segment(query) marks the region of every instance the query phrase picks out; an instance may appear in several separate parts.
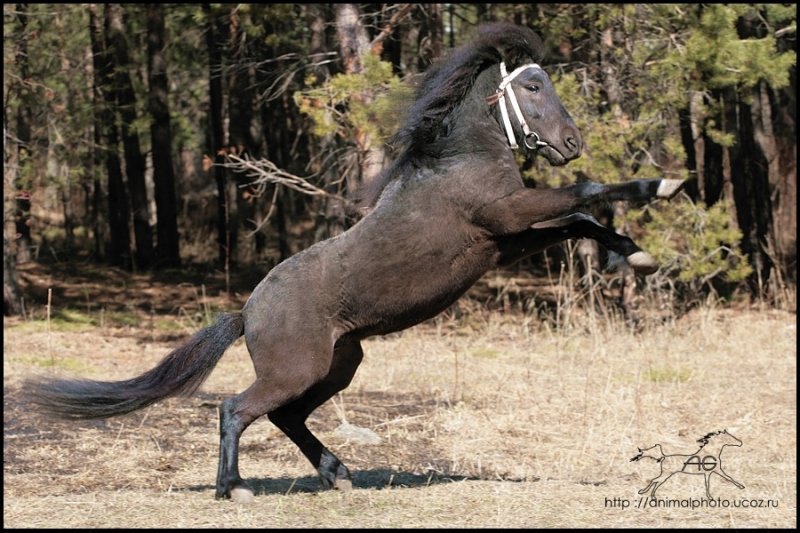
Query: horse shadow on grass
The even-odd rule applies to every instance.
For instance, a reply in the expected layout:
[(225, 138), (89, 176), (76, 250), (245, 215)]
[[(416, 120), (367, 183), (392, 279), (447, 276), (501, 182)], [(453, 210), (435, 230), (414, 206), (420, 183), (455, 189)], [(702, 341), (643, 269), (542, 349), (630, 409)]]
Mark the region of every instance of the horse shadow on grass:
[[(465, 481), (480, 481), (485, 479), (477, 476), (430, 474), (416, 474), (408, 472), (400, 472), (388, 469), (374, 469), (352, 473), (352, 479), (353, 489), (373, 489), (378, 490), (404, 488), (413, 488)], [(252, 478), (247, 481), (254, 491), (256, 496), (276, 494), (305, 493), (314, 493), (327, 491), (317, 476), (269, 478)], [(215, 490), (213, 485), (194, 485), (186, 488), (190, 491), (198, 491)], [(538, 479), (529, 480), (521, 479), (504, 479), (505, 482), (521, 482), (538, 481)]]

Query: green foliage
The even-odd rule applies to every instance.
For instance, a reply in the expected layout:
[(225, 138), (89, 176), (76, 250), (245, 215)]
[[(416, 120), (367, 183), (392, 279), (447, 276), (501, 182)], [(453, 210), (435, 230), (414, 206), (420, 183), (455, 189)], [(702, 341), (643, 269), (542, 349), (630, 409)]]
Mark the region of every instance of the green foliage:
[[(553, 76), (553, 83), (563, 103), (575, 121), (583, 137), (584, 149), (582, 156), (565, 167), (554, 168), (547, 166), (536, 167), (533, 171), (537, 180), (552, 186), (561, 186), (574, 182), (574, 174), (582, 173), (594, 181), (605, 183), (615, 183), (638, 177), (653, 177), (664, 175), (663, 167), (668, 164), (685, 168), (686, 155), (677, 125), (677, 109), (665, 106), (663, 100), (653, 100), (643, 99), (635, 104), (627, 103), (628, 109), (616, 115), (610, 111), (604, 111), (603, 93), (591, 84), (583, 83), (575, 73)], [(683, 170), (671, 177), (684, 178), (689, 174)]]
[[(579, 174), (604, 184), (645, 177), (687, 178), (689, 167), (680, 128), (680, 112), (688, 112), (691, 96), (702, 94), (696, 113), (706, 139), (722, 147), (733, 147), (742, 135), (735, 124), (724, 123), (724, 102), (714, 92), (724, 90), (739, 101), (747, 102), (760, 82), (776, 90), (786, 86), (797, 59), (795, 51), (780, 52), (775, 31), (796, 25), (796, 10), (789, 6), (754, 4), (632, 4), (621, 6), (561, 5), (548, 7), (543, 33), (549, 36), (551, 50), (568, 41), (571, 50), (589, 49), (589, 64), (550, 73), (559, 96), (584, 136), (583, 156), (566, 167), (553, 168), (539, 163), (529, 173), (537, 182), (554, 187), (573, 183)], [(737, 283), (752, 272), (739, 247), (743, 235), (731, 223), (724, 201), (712, 206), (687, 203), (654, 206), (628, 213), (628, 221), (638, 222), (643, 235), (636, 235), (637, 242), (663, 265), (659, 275), (667, 284), (681, 286), (690, 298), (721, 282)]]
[[(791, 25), (796, 17), (794, 9), (773, 5), (706, 4), (700, 6), (670, 4), (616, 5), (558, 5), (549, 8), (543, 31), (553, 48), (562, 39), (597, 51), (603, 68), (584, 67), (551, 74), (557, 91), (584, 136), (585, 154), (567, 167), (554, 169), (543, 166), (534, 169), (537, 180), (553, 186), (573, 182), (575, 173), (585, 174), (592, 180), (609, 183), (638, 177), (663, 175), (667, 167), (675, 174), (669, 177), (686, 177), (686, 157), (680, 133), (678, 111), (688, 109), (691, 92), (731, 87), (743, 98), (748, 98), (753, 87), (762, 80), (776, 90), (789, 84), (789, 72), (796, 62), (795, 51), (779, 53), (774, 34), (776, 24)], [(719, 106), (709, 105), (705, 110), (709, 118), (703, 125), (710, 138), (721, 146), (732, 146), (736, 137), (718, 127)], [(761, 38), (741, 38), (737, 26), (742, 20), (765, 21), (768, 30)], [(609, 101), (606, 84), (610, 76), (617, 81), (620, 94), (619, 102)], [(602, 43), (610, 34), (612, 42)]]
[[(381, 61), (378, 56), (369, 53), (362, 57), (363, 69), (360, 73), (340, 74), (332, 77), (320, 86), (308, 88), (294, 93), (294, 100), (301, 112), (309, 116), (313, 124), (313, 134), (322, 137), (335, 134), (351, 139), (356, 132), (362, 132), (383, 143), (399, 126), (399, 118), (396, 106), (397, 99), (407, 94), (408, 89), (392, 71), (390, 62)], [(317, 80), (310, 78), (305, 81), (308, 87)]]
[(637, 239), (638, 244), (661, 264), (661, 272), (689, 286), (696, 292), (716, 280), (737, 282), (746, 278), (752, 270), (738, 247), (742, 234), (732, 223), (725, 202), (719, 202), (707, 209), (703, 202), (675, 201), (668, 204), (655, 204), (636, 210), (630, 210), (626, 216), (626, 221), (641, 224), (645, 234)]
[(702, 73), (711, 88), (734, 86), (743, 91), (751, 88), (763, 79), (776, 90), (789, 84), (789, 70), (796, 62), (796, 52), (778, 53), (774, 35), (768, 35), (760, 39), (752, 38), (743, 39), (738, 36), (736, 25), (741, 16), (757, 16), (758, 6), (719, 4), (710, 4), (705, 6), (697, 25), (689, 32), (684, 46), (673, 51), (674, 57), (667, 59), (676, 65), (681, 65), (686, 73)]

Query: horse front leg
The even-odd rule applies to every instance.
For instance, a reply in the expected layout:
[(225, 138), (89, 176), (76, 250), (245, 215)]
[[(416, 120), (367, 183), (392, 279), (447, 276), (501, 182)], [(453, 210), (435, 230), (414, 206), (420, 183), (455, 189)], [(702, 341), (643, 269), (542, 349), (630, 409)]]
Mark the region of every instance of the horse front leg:
[(704, 474), (705, 480), (705, 485), (707, 498), (708, 500), (712, 500), (713, 499), (711, 495), (710, 488), (710, 472), (709, 474), (708, 472)]
[(533, 225), (544, 221), (561, 218), (596, 203), (616, 201), (644, 202), (659, 198), (670, 199), (678, 193), (684, 184), (684, 180), (664, 179), (647, 179), (645, 180), (632, 180), (624, 183), (608, 185), (591, 182), (586, 182), (562, 188), (548, 189), (521, 188), (479, 207), (474, 214), (474, 222), (497, 236), (511, 235), (523, 232)]
[(735, 485), (738, 489), (745, 489), (744, 485), (740, 483), (734, 479), (722, 470), (721, 465), (719, 465), (716, 470), (713, 471), (713, 473), (717, 473), (719, 475), (724, 479)]
[(590, 238), (595, 240), (609, 250), (623, 256), (637, 274), (646, 275), (654, 273), (658, 268), (657, 262), (648, 254), (639, 248), (629, 237), (621, 235), (601, 224), (593, 217), (584, 213), (575, 213), (558, 219), (541, 222), (520, 233), (498, 239), (501, 255), (498, 262), (501, 266), (510, 264), (568, 239)]

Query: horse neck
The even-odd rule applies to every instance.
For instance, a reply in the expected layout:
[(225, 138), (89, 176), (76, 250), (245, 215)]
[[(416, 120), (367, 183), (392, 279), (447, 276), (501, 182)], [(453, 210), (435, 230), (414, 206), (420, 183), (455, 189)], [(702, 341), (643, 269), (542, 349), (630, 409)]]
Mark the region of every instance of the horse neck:
[[(493, 65), (482, 71), (477, 77), (469, 95), (468, 99), (474, 107), (482, 110), (487, 116), (488, 124), (483, 125), (486, 129), (491, 131), (493, 137), (497, 139), (499, 144), (507, 148), (509, 148), (504, 126), (499, 108), (499, 102), (489, 104), (486, 99), (495, 95), (502, 80), (499, 69), (499, 65)], [(491, 123), (491, 129), (487, 126)]]
[(486, 98), (494, 93), (500, 78), (491, 72), (497, 66), (492, 66), (481, 73), (457, 110), (453, 112), (453, 122), (450, 135), (441, 140), (464, 153), (475, 154), (485, 154), (494, 161), (507, 158), (514, 161), (514, 152), (510, 149), (496, 103), (491, 105), (486, 102)]
[[(508, 177), (508, 174), (498, 173), (499, 163), (513, 173), (512, 180), (522, 180), (513, 153), (508, 144), (496, 103), (490, 106), (485, 98), (493, 93), (500, 80), (498, 67), (494, 65), (480, 74), (467, 94), (446, 119), (449, 123), (448, 134), (438, 138), (432, 142), (401, 153), (395, 161), (378, 178), (361, 191), (361, 198), (357, 204), (365, 209), (373, 208), (390, 183), (402, 178), (407, 175), (408, 166), (437, 166), (436, 160), (450, 168), (454, 168), (453, 162), (468, 159), (473, 161), (482, 159), (486, 160), (485, 170), (492, 173), (492, 177), (497, 178)], [(491, 69), (498, 70), (496, 77), (492, 74)]]

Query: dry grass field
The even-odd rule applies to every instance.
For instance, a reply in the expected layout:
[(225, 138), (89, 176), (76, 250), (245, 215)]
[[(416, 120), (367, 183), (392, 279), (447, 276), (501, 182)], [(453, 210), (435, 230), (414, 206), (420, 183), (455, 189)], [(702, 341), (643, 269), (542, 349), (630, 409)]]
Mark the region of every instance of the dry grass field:
[[(99, 318), (96, 310), (54, 312), (53, 319), (4, 320), (4, 526), (10, 528), (172, 528), (199, 527), (338, 528), (629, 527), (796, 527), (796, 315), (770, 310), (735, 311), (711, 307), (634, 333), (619, 321), (572, 320), (572, 326), (559, 329), (522, 313), (478, 312), (433, 321), (396, 335), (365, 341), (365, 359), (351, 387), (313, 414), (308, 425), (354, 472), (354, 488), (351, 492), (324, 491), (305, 457), (265, 418), (254, 423), (242, 437), (240, 469), (257, 491), (250, 504), (214, 500), (218, 445), (216, 405), (249, 385), (254, 374), (242, 339), (236, 342), (195, 396), (168, 400), (137, 413), (105, 421), (74, 423), (50, 420), (30, 411), (21, 385), (23, 378), (47, 373), (107, 380), (127, 378), (148, 369), (194, 330), (190, 315), (176, 311), (126, 323), (121, 315)], [(660, 508), (643, 508), (639, 493), (659, 473), (660, 463), (650, 460), (630, 461), (640, 449), (660, 444), (665, 454), (694, 454), (702, 435), (724, 429), (742, 441), (742, 447), (726, 447), (721, 455), (726, 473), (744, 486), (743, 490), (713, 474), (709, 483), (716, 507), (695, 507), (705, 495), (704, 476), (676, 474), (659, 489)], [(366, 443), (351, 426), (381, 440)]]

